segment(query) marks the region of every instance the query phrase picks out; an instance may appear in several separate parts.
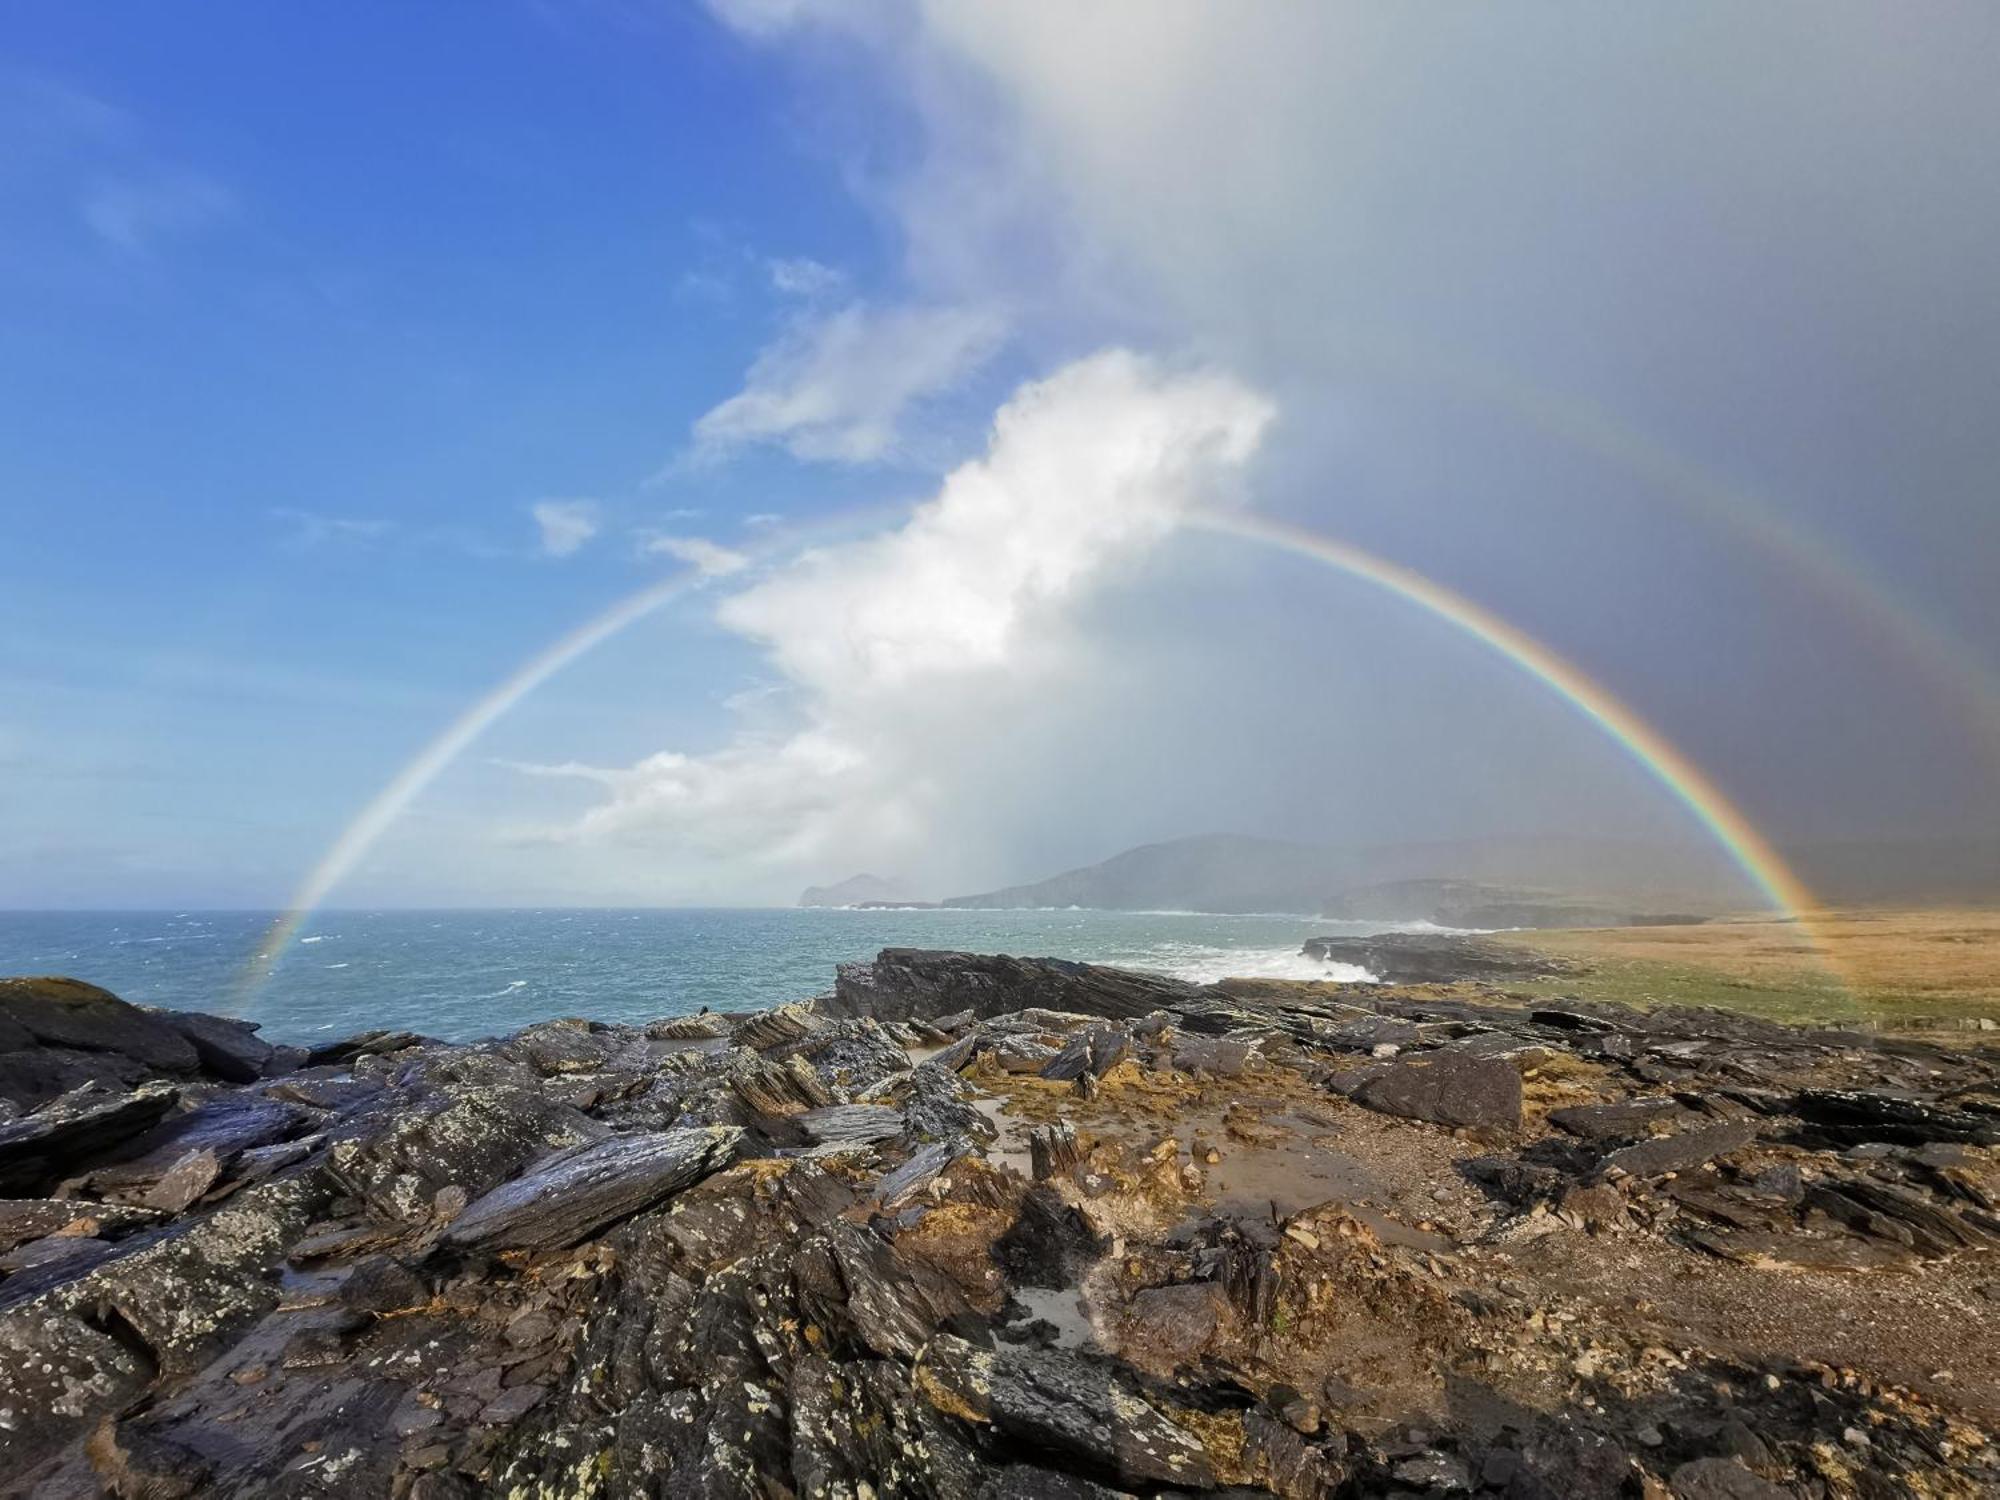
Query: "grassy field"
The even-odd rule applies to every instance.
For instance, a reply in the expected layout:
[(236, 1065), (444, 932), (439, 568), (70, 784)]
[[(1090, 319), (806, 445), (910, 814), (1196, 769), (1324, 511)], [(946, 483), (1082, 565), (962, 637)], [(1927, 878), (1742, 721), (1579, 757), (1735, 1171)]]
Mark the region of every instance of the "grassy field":
[(1698, 925), (1523, 932), (1500, 935), (1507, 941), (1590, 964), (1590, 973), (1539, 982), (1529, 988), (1648, 1007), (1665, 1003), (1714, 1005), (1787, 1020), (1865, 1020), (1894, 1027), (1991, 1019), (2000, 1024), (2000, 909), (1845, 909), (1821, 913), (1811, 926), (1826, 957), (1822, 960), (1798, 923), (1737, 917)]

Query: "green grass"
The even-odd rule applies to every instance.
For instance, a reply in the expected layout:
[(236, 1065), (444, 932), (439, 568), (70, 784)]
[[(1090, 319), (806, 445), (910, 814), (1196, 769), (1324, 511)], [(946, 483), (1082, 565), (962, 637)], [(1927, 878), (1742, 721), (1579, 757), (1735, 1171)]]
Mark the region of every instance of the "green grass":
[(1525, 981), (1516, 986), (1527, 993), (1553, 998), (1566, 996), (1649, 1009), (1664, 1005), (1708, 1006), (1783, 1022), (1834, 1024), (1863, 1022), (1885, 1027), (1923, 1027), (1926, 1022), (1966, 1020), (1993, 1014), (1992, 1001), (1968, 997), (1872, 990), (1858, 996), (1826, 977), (1804, 973), (1782, 979), (1760, 980), (1732, 977), (1711, 967), (1670, 964), (1653, 960), (1593, 956), (1589, 973)]

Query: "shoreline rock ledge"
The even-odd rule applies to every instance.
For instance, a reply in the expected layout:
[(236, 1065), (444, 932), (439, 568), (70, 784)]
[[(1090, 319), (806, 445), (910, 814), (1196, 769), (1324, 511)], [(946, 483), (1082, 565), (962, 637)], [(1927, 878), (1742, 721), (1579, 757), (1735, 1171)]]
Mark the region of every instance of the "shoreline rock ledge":
[(2000, 1492), (2000, 1050), (1773, 1024), (1708, 1010), (1623, 1008), (1510, 997), (1491, 975), (1472, 985), (1190, 984), (1058, 961), (898, 949), (838, 969), (829, 995), (761, 1012), (665, 1016), (644, 1026), (561, 1018), (463, 1045), (378, 1029), (311, 1052), (266, 1042), (245, 1022), (140, 1008), (74, 979), (0, 980), (0, 1495), (34, 1497), (757, 1497), (1113, 1500), (1117, 1497), (1973, 1497)]

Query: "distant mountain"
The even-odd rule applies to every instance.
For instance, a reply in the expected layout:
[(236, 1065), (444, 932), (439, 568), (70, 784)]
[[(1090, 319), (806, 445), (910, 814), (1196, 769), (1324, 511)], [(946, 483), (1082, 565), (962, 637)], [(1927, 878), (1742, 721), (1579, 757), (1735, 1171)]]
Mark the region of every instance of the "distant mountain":
[(1328, 896), (1357, 875), (1354, 857), (1326, 847), (1232, 834), (1211, 834), (1138, 847), (1098, 864), (1072, 870), (1043, 881), (945, 900), (943, 906), (965, 908), (1050, 908), (1079, 907), (1118, 910), (1179, 910), (1223, 913), (1284, 912), (1317, 915)]
[(1476, 927), (1623, 925), (1646, 913), (1712, 913), (1732, 904), (1717, 892), (1717, 861), (1703, 851), (1573, 838), (1509, 838), (1349, 849), (1233, 834), (1212, 834), (1146, 845), (1046, 880), (947, 899), (942, 905), (963, 908), (1090, 908), (1114, 910), (1178, 910), (1223, 913), (1268, 912)]
[(1330, 900), (1321, 914), (1330, 918), (1390, 922), (1432, 922), (1442, 926), (1484, 929), (1521, 928), (1571, 928), (1640, 925), (1671, 925), (1706, 920), (1702, 914), (1631, 910), (1631, 906), (1589, 901), (1557, 891), (1448, 879), (1413, 879), (1374, 884), (1342, 891)]
[(850, 907), (866, 905), (898, 905), (921, 904), (905, 890), (899, 882), (864, 873), (856, 875), (832, 885), (808, 887), (800, 896), (797, 904), (801, 907)]
[[(1696, 920), (1758, 904), (1718, 851), (1698, 844), (1552, 835), (1506, 836), (1345, 849), (1244, 835), (1211, 834), (1146, 845), (1048, 879), (949, 899), (942, 905), (963, 908), (1078, 908), (1215, 912), (1289, 912), (1354, 920), (1431, 921), (1448, 926), (1496, 928), (1624, 925)], [(1975, 835), (1959, 840), (1805, 846), (1785, 851), (1807, 883), (1826, 899), (1865, 903), (2000, 899), (2000, 838)]]

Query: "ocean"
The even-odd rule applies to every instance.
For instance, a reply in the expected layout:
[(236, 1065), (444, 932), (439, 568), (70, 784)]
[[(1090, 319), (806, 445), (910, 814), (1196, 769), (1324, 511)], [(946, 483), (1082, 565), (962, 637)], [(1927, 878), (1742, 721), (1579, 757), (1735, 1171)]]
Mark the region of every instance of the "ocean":
[(540, 910), (330, 911), (316, 914), (261, 984), (245, 986), (247, 965), (276, 917), (270, 912), (0, 912), (0, 974), (64, 974), (102, 986), (135, 1003), (237, 1015), (259, 1021), (268, 1040), (311, 1044), (372, 1026), (404, 1028), (455, 1041), (493, 1035), (559, 1015), (628, 1023), (709, 1008), (746, 1009), (804, 999), (831, 989), (836, 963), (872, 957), (881, 947), (906, 946), (1066, 958), (1144, 969), (1200, 982), (1234, 976), (1363, 979), (1362, 970), (1304, 959), (1298, 948), (1308, 936), (1381, 931), (1393, 924), (1327, 921), (1303, 916), (1111, 912), (1075, 910), (547, 909)]

